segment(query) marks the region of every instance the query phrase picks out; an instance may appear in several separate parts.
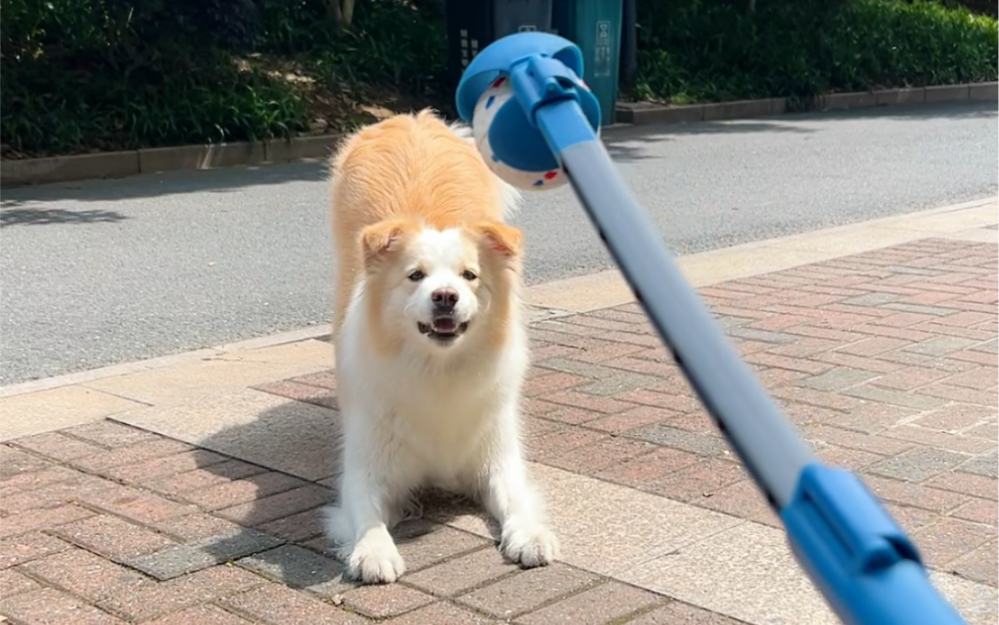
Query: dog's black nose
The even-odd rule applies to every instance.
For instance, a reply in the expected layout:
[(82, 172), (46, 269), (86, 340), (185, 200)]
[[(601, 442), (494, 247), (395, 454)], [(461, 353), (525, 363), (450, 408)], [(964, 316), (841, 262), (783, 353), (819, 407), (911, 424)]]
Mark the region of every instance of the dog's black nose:
[(432, 301), (436, 307), (449, 310), (454, 308), (460, 298), (456, 290), (448, 288), (443, 288), (434, 291), (431, 296)]

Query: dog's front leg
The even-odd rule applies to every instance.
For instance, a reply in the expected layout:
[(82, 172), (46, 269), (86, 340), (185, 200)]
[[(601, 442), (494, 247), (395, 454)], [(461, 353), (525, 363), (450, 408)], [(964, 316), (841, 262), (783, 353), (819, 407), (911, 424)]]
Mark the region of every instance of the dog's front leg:
[(344, 519), (349, 522), (354, 545), (346, 558), (347, 575), (368, 584), (394, 582), (405, 572), (405, 564), (389, 532), (388, 526), (391, 520), (391, 504), (385, 489), (376, 483), (367, 472), (347, 467), (342, 480), (341, 512)]
[(484, 505), (489, 513), (496, 518), (501, 527), (500, 549), (505, 558), (528, 568), (547, 565), (558, 557), (558, 542), (554, 534), (545, 523), (542, 501), (527, 478), (526, 466), (521, 453), (519, 443), (513, 435), (508, 435), (489, 464), (482, 489)]

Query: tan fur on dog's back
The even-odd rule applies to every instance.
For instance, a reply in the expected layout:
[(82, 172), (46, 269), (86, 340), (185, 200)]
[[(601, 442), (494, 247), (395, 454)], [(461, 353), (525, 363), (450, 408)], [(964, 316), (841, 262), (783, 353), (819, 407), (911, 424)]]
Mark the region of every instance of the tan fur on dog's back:
[(504, 189), (498, 179), (492, 174), (471, 142), (460, 136), (429, 109), (412, 115), (398, 115), (360, 130), (346, 140), (333, 160), (332, 223), (337, 259), (334, 307), (334, 337), (340, 328), (363, 262), (358, 236), (365, 227), (389, 219), (401, 217), (414, 218), (433, 228), (444, 229), (481, 221), (501, 221), (504, 213)]

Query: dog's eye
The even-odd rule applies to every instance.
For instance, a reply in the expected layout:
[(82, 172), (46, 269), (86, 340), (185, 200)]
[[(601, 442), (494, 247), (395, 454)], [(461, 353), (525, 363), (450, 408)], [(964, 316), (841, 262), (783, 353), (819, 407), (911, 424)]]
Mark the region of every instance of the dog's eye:
[(410, 281), (415, 282), (419, 282), (425, 278), (425, 274), (420, 270), (415, 270), (407, 276)]
[(461, 274), (464, 279), (468, 281), (472, 281), (476, 280), (478, 276), (474, 272), (467, 270)]

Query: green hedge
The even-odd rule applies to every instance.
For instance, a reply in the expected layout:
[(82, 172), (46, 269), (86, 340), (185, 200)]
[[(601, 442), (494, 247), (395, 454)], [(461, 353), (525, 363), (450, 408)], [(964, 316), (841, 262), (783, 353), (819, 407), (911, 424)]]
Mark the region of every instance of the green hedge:
[(639, 2), (640, 35), (639, 70), (635, 96), (678, 103), (781, 96), (807, 100), (823, 92), (996, 80), (999, 36), (996, 19), (934, 2), (885, 0), (758, 0), (755, 11), (747, 11), (745, 1), (707, 0), (672, 0)]
[[(60, 153), (266, 136), (295, 131), (305, 119), (304, 104), (282, 85), (261, 72), (235, 62), (227, 48), (245, 48), (251, 35), (254, 7), (250, 0), (196, 3), (192, 0), (0, 0), (3, 86), (0, 121), (3, 142), (16, 150), (31, 153)], [(217, 20), (206, 8), (227, 8), (227, 20)]]
[(308, 129), (310, 106), (324, 107), (336, 117), (374, 86), (389, 85), (391, 90), (426, 94), (444, 74), (444, 31), (439, 10), (417, 8), (404, 0), (360, 0), (351, 30), (340, 30), (327, 19), (325, 0), (0, 0), (3, 85), (0, 100), (0, 141), (23, 156), (290, 136)]
[(422, 94), (442, 85), (446, 72), (445, 46), (446, 39), (442, 1), (436, 0), (357, 0), (354, 22), (346, 31), (333, 28), (326, 17), (326, 0), (256, 0), (261, 14), (257, 51), (294, 58), (320, 79), (333, 83), (349, 83), (355, 88), (361, 85), (390, 85), (407, 93)]
[[(290, 136), (307, 129), (313, 113), (350, 125), (357, 105), (402, 95), (412, 106), (447, 103), (443, 0), (358, 0), (353, 26), (347, 30), (337, 28), (327, 19), (327, 0), (0, 0), (0, 136), (6, 156), (35, 155)], [(746, 11), (747, 0), (639, 0), (640, 22), (638, 97), (683, 102), (778, 96), (809, 98), (821, 92), (996, 79), (997, 25), (994, 18), (970, 13), (956, 2), (973, 3), (980, 0), (946, 0), (947, 5), (916, 0), (758, 0), (755, 12)]]

